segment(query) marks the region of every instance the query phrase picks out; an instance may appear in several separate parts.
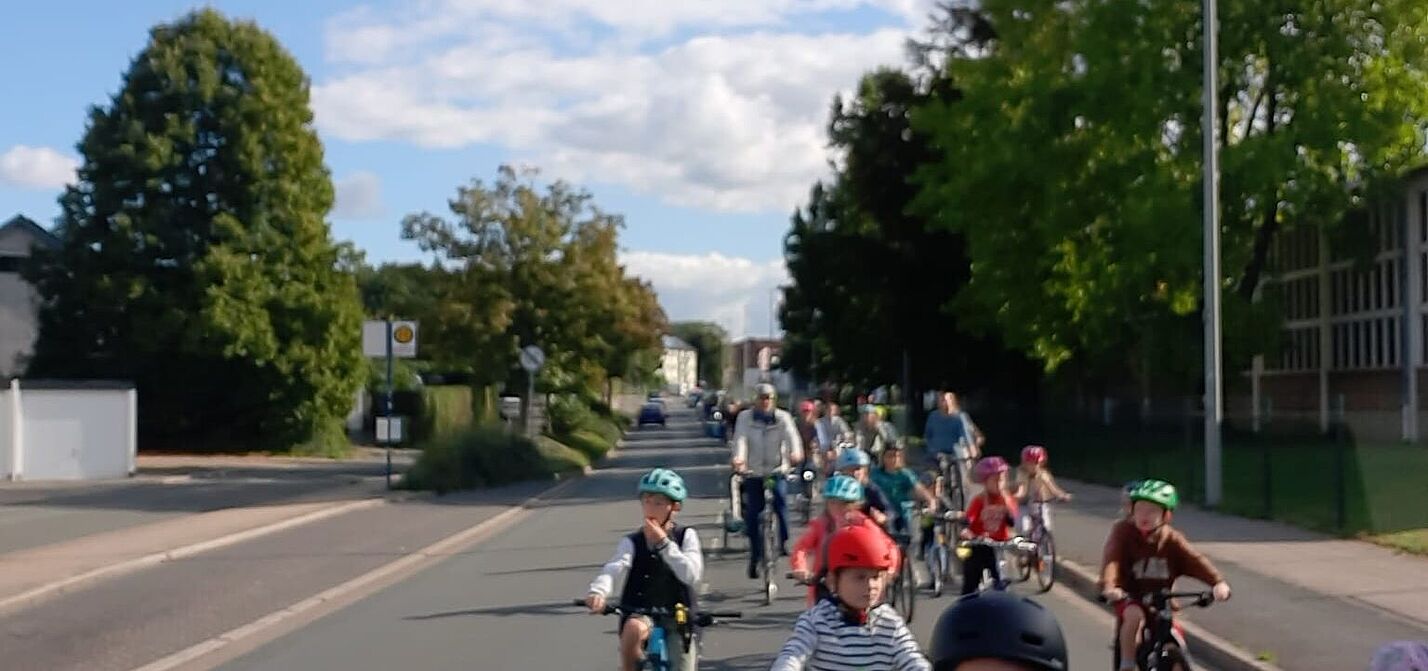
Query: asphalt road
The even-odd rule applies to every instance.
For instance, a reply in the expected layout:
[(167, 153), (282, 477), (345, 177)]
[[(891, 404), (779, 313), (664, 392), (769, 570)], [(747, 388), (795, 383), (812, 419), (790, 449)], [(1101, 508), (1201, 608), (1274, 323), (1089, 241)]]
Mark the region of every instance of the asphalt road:
[[(567, 604), (584, 594), (588, 583), (612, 551), (619, 536), (635, 528), (639, 513), (633, 490), (642, 471), (657, 466), (676, 467), (690, 482), (692, 493), (681, 520), (699, 527), (706, 548), (716, 534), (716, 515), (723, 506), (726, 449), (698, 436), (690, 415), (679, 410), (668, 431), (649, 430), (632, 434), (625, 448), (601, 470), (559, 493), (507, 530), (416, 575), (240, 657), (222, 667), (227, 671), (311, 669), (607, 669), (616, 666), (615, 618), (590, 616)], [(742, 610), (745, 616), (706, 631), (702, 669), (766, 669), (786, 638), (803, 605), (803, 591), (789, 584), (772, 606), (762, 606), (759, 586), (743, 576), (745, 557), (741, 552), (722, 558), (712, 551), (707, 553), (705, 606)], [(1060, 588), (1040, 598), (1058, 617), (1070, 642), (1073, 668), (1089, 669), (1109, 667), (1110, 616)], [(952, 599), (920, 600), (912, 628), (925, 647), (937, 615)]]

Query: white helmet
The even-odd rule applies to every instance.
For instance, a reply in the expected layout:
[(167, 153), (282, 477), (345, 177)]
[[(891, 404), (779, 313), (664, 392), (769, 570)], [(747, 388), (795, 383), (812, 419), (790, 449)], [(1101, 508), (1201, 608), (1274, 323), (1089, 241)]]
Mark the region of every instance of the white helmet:
[(777, 391), (773, 385), (766, 383), (761, 383), (755, 386), (755, 397), (767, 396), (777, 398)]

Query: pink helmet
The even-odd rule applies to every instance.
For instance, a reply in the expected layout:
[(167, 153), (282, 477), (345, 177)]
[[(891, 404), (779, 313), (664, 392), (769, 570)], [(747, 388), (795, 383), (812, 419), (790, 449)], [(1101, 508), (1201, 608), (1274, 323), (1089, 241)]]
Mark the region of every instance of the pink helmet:
[(1047, 460), (1048, 455), (1044, 447), (1037, 445), (1026, 445), (1021, 452), (1021, 463), (1028, 463), (1044, 464)]
[(1410, 641), (1395, 641), (1383, 645), (1374, 654), (1369, 669), (1371, 671), (1423, 671), (1428, 670), (1428, 644)]
[(799, 404), (799, 408), (800, 412), (806, 412), (814, 410), (816, 407), (813, 401), (805, 399)]
[(976, 483), (984, 483), (993, 476), (1006, 473), (1010, 469), (1007, 463), (1002, 457), (996, 456), (989, 456), (978, 461), (973, 470), (973, 478)]

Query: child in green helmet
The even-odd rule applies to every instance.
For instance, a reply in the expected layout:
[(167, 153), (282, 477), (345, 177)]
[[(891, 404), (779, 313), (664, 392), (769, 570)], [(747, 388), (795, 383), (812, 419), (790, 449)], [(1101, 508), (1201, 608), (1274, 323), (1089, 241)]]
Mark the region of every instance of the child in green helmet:
[[(656, 468), (641, 478), (637, 489), (642, 509), (642, 528), (620, 539), (614, 554), (590, 585), (585, 602), (592, 613), (600, 614), (616, 584), (624, 581), (619, 604), (629, 608), (674, 608), (678, 603), (694, 610), (696, 586), (702, 575), (703, 561), (699, 537), (693, 528), (676, 526), (674, 518), (688, 492), (683, 479), (671, 469)], [(654, 623), (648, 616), (622, 617), (619, 628), (621, 664), (626, 671), (637, 670), (643, 657), (643, 649)], [(667, 641), (674, 668), (683, 668), (682, 637), (674, 636)]]
[(1120, 667), (1124, 671), (1135, 670), (1135, 653), (1145, 613), (1140, 600), (1142, 596), (1171, 588), (1180, 576), (1189, 576), (1212, 586), (1215, 600), (1230, 599), (1231, 589), (1221, 574), (1205, 556), (1196, 551), (1182, 533), (1171, 527), (1169, 523), (1178, 504), (1178, 492), (1172, 484), (1161, 480), (1147, 479), (1135, 483), (1127, 493), (1130, 504), (1130, 515), (1115, 522), (1104, 547), (1100, 586), (1106, 600), (1116, 605)]

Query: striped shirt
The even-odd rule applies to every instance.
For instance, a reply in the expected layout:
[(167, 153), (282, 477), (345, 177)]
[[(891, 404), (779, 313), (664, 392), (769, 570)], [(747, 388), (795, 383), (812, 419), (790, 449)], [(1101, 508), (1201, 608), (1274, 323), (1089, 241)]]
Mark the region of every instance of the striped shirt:
[(785, 644), (770, 671), (887, 671), (931, 671), (931, 666), (922, 653), (905, 623), (892, 607), (883, 604), (870, 611), (867, 625), (845, 624), (837, 604), (825, 599), (802, 614), (795, 625), (793, 634)]

